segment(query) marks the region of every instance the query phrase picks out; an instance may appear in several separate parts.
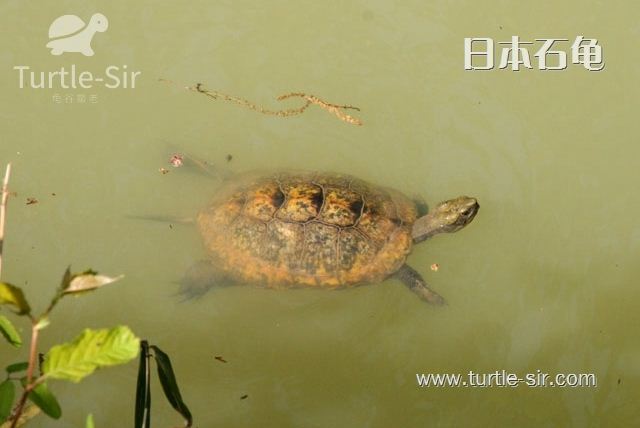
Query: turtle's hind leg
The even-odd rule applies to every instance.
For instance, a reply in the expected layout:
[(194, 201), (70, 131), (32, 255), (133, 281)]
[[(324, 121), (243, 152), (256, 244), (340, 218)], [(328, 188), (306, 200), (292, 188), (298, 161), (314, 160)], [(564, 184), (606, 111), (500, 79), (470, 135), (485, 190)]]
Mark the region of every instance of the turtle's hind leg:
[(198, 262), (190, 268), (180, 282), (180, 287), (177, 294), (188, 300), (201, 297), (209, 291), (212, 287), (219, 286), (228, 285), (229, 281), (225, 274), (214, 266), (212, 262), (208, 260), (203, 260)]
[(430, 288), (426, 283), (420, 274), (408, 265), (405, 264), (393, 275), (422, 299), (433, 305), (443, 305), (447, 303), (444, 298)]

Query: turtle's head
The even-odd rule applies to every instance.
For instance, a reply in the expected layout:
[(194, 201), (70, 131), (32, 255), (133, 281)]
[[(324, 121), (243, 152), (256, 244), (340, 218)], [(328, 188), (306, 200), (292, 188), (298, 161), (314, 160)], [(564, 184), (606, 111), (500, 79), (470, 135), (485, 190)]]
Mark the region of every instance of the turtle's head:
[(107, 18), (103, 14), (97, 13), (93, 15), (92, 16), (89, 23), (89, 25), (97, 32), (105, 32), (108, 28), (108, 22)]
[(473, 220), (479, 209), (479, 204), (475, 198), (464, 196), (459, 197), (446, 201), (440, 203), (425, 216), (417, 220), (414, 225), (412, 233), (415, 242), (419, 242), (439, 233), (448, 233), (455, 232), (463, 228)]

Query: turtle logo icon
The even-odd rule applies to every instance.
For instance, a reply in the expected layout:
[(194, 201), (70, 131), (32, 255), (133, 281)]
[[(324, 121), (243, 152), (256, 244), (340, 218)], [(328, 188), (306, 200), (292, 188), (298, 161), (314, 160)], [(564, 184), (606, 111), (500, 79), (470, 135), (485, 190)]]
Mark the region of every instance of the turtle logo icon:
[(73, 15), (63, 15), (54, 20), (49, 29), (49, 36), (50, 40), (46, 47), (51, 49), (51, 55), (60, 55), (66, 52), (79, 52), (86, 56), (93, 56), (94, 52), (91, 46), (92, 39), (96, 32), (105, 32), (108, 28), (108, 21), (106, 17), (100, 13), (96, 13), (90, 19), (87, 25), (80, 17)]

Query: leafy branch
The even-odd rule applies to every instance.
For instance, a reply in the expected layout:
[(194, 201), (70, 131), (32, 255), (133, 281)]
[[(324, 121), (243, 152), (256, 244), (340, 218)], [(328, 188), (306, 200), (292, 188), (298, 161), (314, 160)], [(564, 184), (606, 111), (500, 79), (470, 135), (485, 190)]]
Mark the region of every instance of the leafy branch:
[[(6, 385), (18, 379), (23, 386), (23, 391), (14, 408), (7, 415), (7, 409), (0, 409), (0, 418), (3, 420), (10, 416), (11, 428), (17, 427), (28, 398), (48, 416), (56, 419), (61, 416), (61, 409), (55, 397), (48, 388), (46, 381), (50, 379), (59, 379), (77, 382), (94, 372), (97, 368), (126, 363), (136, 357), (138, 352), (139, 340), (128, 327), (121, 326), (110, 329), (94, 330), (86, 329), (73, 341), (66, 344), (54, 346), (45, 354), (39, 375), (35, 375), (35, 370), (38, 359), (38, 342), (40, 332), (49, 325), (49, 315), (56, 305), (64, 296), (89, 292), (120, 279), (101, 275), (89, 270), (78, 274), (72, 274), (68, 268), (59, 287), (46, 310), (39, 316), (32, 315), (31, 309), (21, 289), (8, 283), (0, 282), (0, 304), (10, 306), (17, 315), (28, 317), (31, 323), (31, 336), (28, 362), (15, 364), (7, 367), (7, 379), (3, 382), (4, 388), (0, 393), (0, 401), (12, 403), (14, 394), (13, 387)], [(21, 339), (8, 319), (4, 318), (5, 323), (3, 330), (5, 337), (11, 337), (10, 343), (21, 343)], [(10, 375), (26, 370), (26, 375), (16, 378)]]
[[(50, 325), (49, 316), (60, 300), (67, 296), (83, 295), (120, 280), (122, 276), (112, 277), (99, 274), (91, 269), (78, 273), (72, 273), (68, 267), (63, 275), (61, 282), (48, 306), (40, 315), (34, 316), (22, 289), (0, 279), (0, 306), (8, 306), (15, 315), (28, 318), (31, 325), (31, 332), (28, 361), (11, 364), (5, 368), (6, 378), (0, 384), (0, 428), (17, 428), (42, 412), (55, 419), (61, 418), (62, 410), (55, 396), (49, 389), (47, 381), (51, 379), (65, 380), (77, 383), (100, 368), (127, 363), (136, 358), (140, 349), (144, 351), (141, 355), (141, 363), (145, 358), (145, 370), (148, 370), (149, 347), (146, 341), (142, 341), (126, 326), (95, 330), (85, 329), (73, 341), (52, 347), (43, 357), (38, 352), (38, 343), (40, 332)], [(158, 375), (168, 401), (185, 419), (185, 426), (190, 427), (192, 423), (191, 414), (181, 397), (169, 357), (156, 346), (151, 346), (158, 366)], [(8, 193), (8, 185), (11, 168), (10, 163), (6, 169), (0, 201), (0, 275)], [(23, 341), (18, 331), (7, 317), (0, 315), (0, 332), (13, 347), (20, 347)], [(138, 425), (138, 407), (136, 403), (136, 427), (149, 428), (150, 400), (144, 408), (147, 413), (146, 424)], [(22, 385), (22, 393), (14, 406), (16, 383)], [(93, 416), (89, 414), (85, 427), (93, 428)], [(148, 397), (149, 380), (147, 375), (146, 392)], [(35, 374), (36, 364), (40, 364), (39, 373)], [(27, 405), (27, 400), (31, 401), (33, 405)], [(140, 380), (137, 387), (140, 391)]]

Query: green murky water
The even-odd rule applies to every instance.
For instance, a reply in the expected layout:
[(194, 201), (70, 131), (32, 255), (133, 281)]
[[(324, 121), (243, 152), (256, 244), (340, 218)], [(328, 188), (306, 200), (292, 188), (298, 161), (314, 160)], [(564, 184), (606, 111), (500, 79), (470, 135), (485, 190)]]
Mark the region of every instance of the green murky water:
[[(638, 68), (639, 6), (632, 2), (444, 2), (353, 2), (333, 6), (316, 2), (137, 2), (62, 2), (44, 5), (4, 0), (0, 5), (0, 124), (0, 163), (13, 162), (12, 190), (19, 194), (10, 201), (3, 279), (23, 286), (36, 307), (46, 304), (66, 265), (127, 275), (123, 282), (81, 299), (63, 301), (42, 341), (42, 349), (75, 336), (81, 328), (126, 324), (171, 354), (186, 399), (199, 427), (634, 426), (640, 423), (640, 370), (638, 264), (640, 241), (638, 189)], [(263, 168), (297, 168), (346, 172), (423, 197), (432, 203), (460, 194), (476, 195), (482, 207), (473, 225), (456, 235), (440, 236), (416, 248), (409, 260), (450, 303), (443, 309), (430, 308), (395, 281), (338, 292), (301, 290), (280, 292), (239, 287), (216, 291), (195, 302), (181, 303), (174, 296), (176, 279), (203, 254), (195, 229), (126, 219), (127, 214), (192, 214), (216, 192), (217, 183), (182, 169), (160, 174), (173, 150), (195, 153), (215, 163), (241, 171)], [(515, 34), (528, 41), (538, 38), (598, 37), (605, 58), (606, 68), (598, 74), (572, 64), (564, 71), (463, 71), (463, 38), (473, 36), (508, 41)], [(100, 428), (132, 424), (135, 364), (102, 371), (79, 384), (53, 383), (65, 412), (61, 421), (37, 420), (34, 426), (75, 427), (92, 411)], [(415, 373), (489, 373), (498, 370), (516, 373), (594, 373), (598, 379), (596, 388), (419, 388)], [(161, 77), (186, 84), (204, 82), (212, 88), (273, 108), (299, 106), (295, 101), (277, 103), (275, 95), (303, 90), (332, 102), (359, 105), (364, 127), (349, 126), (314, 105), (298, 118), (274, 118), (157, 82)], [(140, 72), (135, 89), (95, 87), (91, 89), (20, 89), (16, 66), (29, 65), (34, 72), (70, 69), (72, 64), (99, 77), (110, 66)], [(45, 47), (48, 27), (56, 16), (73, 13), (86, 20), (97, 11), (109, 18), (108, 32), (95, 34), (93, 58), (78, 54), (50, 55)], [(159, 427), (180, 422), (155, 387), (153, 417)], [(2, 344), (0, 363), (11, 362), (15, 354)]]

